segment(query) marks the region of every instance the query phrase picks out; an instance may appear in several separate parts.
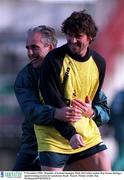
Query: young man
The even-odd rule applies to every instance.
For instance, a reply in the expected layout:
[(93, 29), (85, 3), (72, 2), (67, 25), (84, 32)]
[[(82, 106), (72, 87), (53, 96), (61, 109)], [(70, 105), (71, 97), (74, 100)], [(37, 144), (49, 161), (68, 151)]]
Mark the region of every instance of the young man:
[[(77, 121), (80, 117), (79, 111), (77, 111), (77, 108), (73, 108), (76, 114), (72, 115), (70, 107), (65, 107), (60, 109), (47, 105), (43, 105), (40, 100), (38, 87), (40, 67), (47, 53), (51, 50), (56, 47), (57, 41), (56, 34), (55, 36), (55, 31), (51, 28), (47, 26), (39, 26), (33, 28), (28, 31), (26, 43), (26, 47), (29, 58), (32, 61), (28, 65), (21, 70), (16, 79), (15, 84), (15, 93), (21, 107), (23, 111), (25, 116), (25, 120), (22, 127), (22, 138), (21, 147), (17, 156), (15, 165), (14, 170), (27, 171), (40, 170), (40, 165), (37, 150), (37, 144), (33, 126), (35, 122), (38, 125), (53, 126), (55, 119), (54, 117), (62, 121)], [(94, 110), (96, 113), (94, 120), (98, 126), (105, 123), (109, 120), (109, 109), (107, 106), (107, 97), (100, 91), (98, 100), (94, 106)], [(88, 106), (87, 111), (91, 113), (93, 110), (90, 104), (87, 103)]]
[[(106, 150), (107, 148), (105, 144), (103, 144), (99, 130), (92, 118), (92, 113), (89, 117), (89, 114), (84, 114), (86, 110), (86, 104), (91, 101), (93, 105), (97, 100), (103, 83), (105, 71), (105, 60), (98, 53), (88, 47), (93, 40), (96, 36), (97, 28), (91, 16), (84, 11), (74, 12), (63, 22), (62, 27), (62, 32), (64, 32), (67, 40), (67, 44), (54, 50), (47, 55), (41, 69), (40, 86), (41, 93), (43, 97), (45, 103), (59, 108), (67, 105), (69, 106), (73, 104), (77, 106), (78, 102), (82, 108), (82, 118), (78, 121), (74, 123), (63, 122), (57, 121), (54, 123), (54, 127), (39, 126), (35, 125), (35, 130), (37, 138), (39, 154), (41, 165), (42, 170), (59, 171), (63, 170), (66, 163), (68, 162), (72, 162), (79, 159), (87, 158), (87, 163), (84, 170), (111, 170), (110, 162), (108, 158)], [(77, 103), (73, 103), (73, 99), (79, 99)], [(59, 131), (61, 135), (57, 132)]]

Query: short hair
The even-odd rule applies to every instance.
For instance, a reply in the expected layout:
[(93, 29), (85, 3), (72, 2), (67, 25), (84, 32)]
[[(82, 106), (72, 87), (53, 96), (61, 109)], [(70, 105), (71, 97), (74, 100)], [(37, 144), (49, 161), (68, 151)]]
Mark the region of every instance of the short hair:
[(97, 32), (98, 28), (97, 28), (95, 23), (91, 16), (92, 15), (87, 14), (86, 11), (87, 10), (84, 10), (82, 11), (77, 12), (75, 10), (62, 24), (61, 29), (63, 33), (73, 35), (80, 35), (78, 34), (83, 33), (87, 35), (88, 36), (92, 37), (92, 39), (93, 41), (95, 37)]
[(42, 35), (44, 39), (44, 43), (48, 44), (52, 44), (54, 48), (57, 46), (57, 38), (55, 30), (51, 27), (45, 25), (41, 25), (39, 26), (33, 27), (29, 29), (27, 33), (29, 34), (27, 35), (29, 35), (36, 32), (41, 33), (41, 35)]

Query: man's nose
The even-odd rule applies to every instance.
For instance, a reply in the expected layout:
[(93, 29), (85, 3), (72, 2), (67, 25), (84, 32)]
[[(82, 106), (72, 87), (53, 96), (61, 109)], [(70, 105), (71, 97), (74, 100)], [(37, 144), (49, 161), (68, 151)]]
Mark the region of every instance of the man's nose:
[(33, 52), (31, 48), (28, 49), (28, 54), (31, 55), (33, 54)]

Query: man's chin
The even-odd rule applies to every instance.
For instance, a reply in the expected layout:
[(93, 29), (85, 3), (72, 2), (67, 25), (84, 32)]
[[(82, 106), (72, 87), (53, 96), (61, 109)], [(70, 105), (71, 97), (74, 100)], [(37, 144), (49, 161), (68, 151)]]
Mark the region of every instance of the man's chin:
[(73, 54), (80, 54), (80, 53), (79, 49), (73, 48), (70, 49)]

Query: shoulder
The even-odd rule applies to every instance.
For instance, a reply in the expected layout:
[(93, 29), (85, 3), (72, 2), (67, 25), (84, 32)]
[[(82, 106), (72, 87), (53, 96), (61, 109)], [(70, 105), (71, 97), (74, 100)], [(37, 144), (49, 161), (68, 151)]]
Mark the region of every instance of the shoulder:
[(31, 64), (30, 62), (29, 64), (28, 64), (21, 69), (17, 75), (15, 82), (15, 84), (17, 83), (21, 83), (20, 82), (25, 80), (30, 76), (31, 72), (33, 69), (32, 65)]
[(27, 74), (31, 71), (33, 67), (32, 66), (30, 62), (29, 64), (28, 64), (21, 69), (18, 74), (17, 77), (23, 76)]
[(105, 62), (106, 62), (104, 57), (94, 50), (92, 49), (90, 49), (90, 52), (94, 60), (100, 61), (101, 62), (105, 64)]
[(90, 49), (90, 53), (93, 59), (97, 65), (99, 69), (106, 69), (106, 62), (104, 57), (94, 50), (92, 49)]

